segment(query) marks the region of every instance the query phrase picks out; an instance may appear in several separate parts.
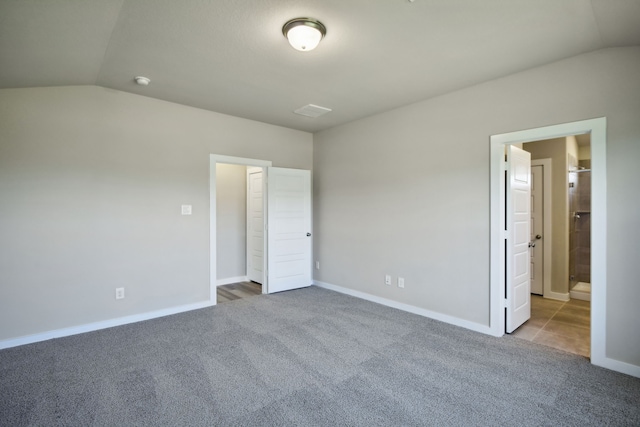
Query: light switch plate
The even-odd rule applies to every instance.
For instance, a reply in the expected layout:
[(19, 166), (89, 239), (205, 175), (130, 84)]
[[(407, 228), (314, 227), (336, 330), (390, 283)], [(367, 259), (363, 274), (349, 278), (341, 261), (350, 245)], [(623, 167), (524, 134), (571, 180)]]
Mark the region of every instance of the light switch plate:
[(181, 214), (184, 215), (191, 215), (192, 213), (192, 205), (182, 205), (181, 208)]

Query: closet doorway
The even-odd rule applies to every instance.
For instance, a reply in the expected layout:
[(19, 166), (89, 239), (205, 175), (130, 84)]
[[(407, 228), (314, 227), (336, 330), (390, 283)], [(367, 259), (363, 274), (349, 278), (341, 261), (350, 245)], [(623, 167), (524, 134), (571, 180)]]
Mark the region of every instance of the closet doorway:
[[(210, 155), (210, 300), (215, 303), (217, 299), (217, 286), (246, 281), (251, 277), (262, 279), (262, 293), (274, 293), (311, 286), (312, 233), (311, 228), (311, 172), (306, 170), (272, 167), (270, 161), (215, 155)], [(256, 191), (246, 189), (252, 182), (256, 187)], [(247, 232), (248, 221), (253, 228)], [(252, 238), (251, 243), (247, 246), (247, 238)]]

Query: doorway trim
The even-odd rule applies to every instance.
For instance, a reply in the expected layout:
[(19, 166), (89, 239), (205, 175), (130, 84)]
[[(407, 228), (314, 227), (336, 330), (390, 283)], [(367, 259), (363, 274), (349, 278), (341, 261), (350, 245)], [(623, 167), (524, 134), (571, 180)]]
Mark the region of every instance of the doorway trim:
[(552, 241), (551, 237), (553, 228), (552, 219), (552, 159), (547, 158), (543, 159), (531, 160), (531, 166), (543, 166), (543, 260), (543, 297), (555, 299), (566, 300), (563, 294), (556, 294), (551, 289), (551, 275)]
[(213, 305), (217, 304), (217, 231), (216, 226), (217, 222), (216, 213), (217, 204), (216, 195), (216, 164), (219, 163), (261, 167), (264, 168), (272, 166), (272, 161), (245, 158), (221, 155), (214, 154), (210, 154), (209, 181), (210, 186), (209, 190), (210, 204), (209, 208), (210, 212), (209, 219), (210, 235), (209, 253), (210, 259), (210, 281), (209, 300)]
[(504, 267), (505, 259), (503, 239), (504, 233), (501, 220), (505, 207), (505, 179), (503, 169), (504, 150), (506, 145), (591, 133), (592, 191), (591, 277), (592, 289), (591, 314), (591, 363), (603, 367), (624, 372), (624, 363), (606, 357), (606, 253), (607, 233), (606, 226), (607, 200), (606, 173), (606, 118), (603, 117), (495, 135), (490, 136), (490, 328), (493, 335), (500, 336), (504, 335), (505, 316), (505, 303), (504, 294), (505, 284)]

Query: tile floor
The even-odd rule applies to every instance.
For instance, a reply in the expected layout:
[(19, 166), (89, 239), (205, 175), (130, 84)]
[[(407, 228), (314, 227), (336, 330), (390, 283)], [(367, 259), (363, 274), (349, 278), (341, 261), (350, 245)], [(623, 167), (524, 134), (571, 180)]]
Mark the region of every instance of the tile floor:
[(590, 358), (590, 302), (575, 299), (565, 302), (543, 298), (537, 295), (531, 295), (531, 318), (515, 331), (512, 335), (518, 338), (524, 339)]

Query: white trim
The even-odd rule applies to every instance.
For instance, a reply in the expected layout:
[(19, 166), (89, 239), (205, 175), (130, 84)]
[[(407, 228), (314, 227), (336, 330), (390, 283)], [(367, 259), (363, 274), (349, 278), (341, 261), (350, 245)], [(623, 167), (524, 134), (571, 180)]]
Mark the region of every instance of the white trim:
[(226, 285), (231, 284), (248, 281), (248, 280), (247, 276), (236, 276), (238, 277), (233, 277), (222, 279), (217, 279), (216, 282), (216, 286), (222, 286)]
[(195, 303), (138, 314), (96, 322), (39, 333), (6, 340), (0, 341), (0, 350), (4, 349), (68, 336), (95, 331), (99, 330), (153, 319), (189, 311), (214, 306), (209, 300), (205, 302)]
[(271, 161), (252, 159), (222, 155), (210, 154), (210, 174), (209, 178), (210, 190), (210, 219), (209, 223), (210, 231), (209, 257), (210, 265), (210, 287), (209, 300), (214, 306), (217, 301), (217, 244), (216, 221), (216, 163), (244, 165), (247, 166), (268, 167), (272, 165)]
[(612, 366), (618, 366), (613, 359), (609, 359), (606, 355), (606, 333), (607, 261), (607, 193), (606, 152), (606, 138), (607, 130), (605, 118), (601, 118), (598, 123), (593, 124), (591, 136), (591, 179), (592, 185), (591, 206), (591, 283), (592, 289), (591, 312), (591, 363), (616, 370), (618, 369)]
[(263, 167), (267, 167), (272, 166), (272, 161), (258, 159), (254, 159), (238, 157), (214, 154), (210, 154), (210, 160), (215, 160), (215, 163), (232, 164), (237, 165), (248, 166)]
[(474, 331), (486, 334), (493, 335), (492, 330), (487, 326), (455, 317), (432, 311), (381, 297), (339, 286), (320, 281), (314, 280), (313, 285), (373, 302), (414, 314), (440, 321)]
[[(547, 158), (543, 159), (531, 160), (531, 166), (543, 166), (543, 248), (544, 252), (543, 259), (543, 297), (554, 299), (562, 299), (556, 297), (556, 294), (551, 289), (552, 239), (552, 232), (553, 228), (552, 219), (552, 159)], [(566, 302), (568, 299), (568, 293), (566, 296)]]
[(592, 229), (591, 242), (592, 246), (591, 255), (592, 300), (591, 307), (591, 362), (596, 365), (619, 371), (620, 362), (606, 357), (606, 254), (607, 232), (606, 223), (607, 196), (606, 187), (606, 118), (597, 118), (587, 120), (490, 136), (490, 204), (491, 208), (490, 239), (490, 327), (494, 335), (503, 335), (504, 311), (500, 306), (504, 293), (504, 275), (502, 271), (504, 252), (501, 237), (500, 219), (502, 215), (504, 195), (504, 175), (501, 171), (505, 145), (549, 139), (587, 133), (591, 133), (592, 166), (592, 204), (591, 225)]
[[(609, 358), (605, 358), (603, 364), (599, 364), (599, 366), (629, 375), (640, 378), (640, 366), (633, 365), (628, 363)], [(594, 363), (592, 357), (592, 363)]]
[(543, 296), (544, 298), (556, 300), (566, 302), (570, 300), (570, 294), (568, 293), (561, 293), (550, 291), (548, 293), (546, 290)]
[(506, 219), (505, 212), (506, 181), (505, 174), (506, 169), (505, 154), (505, 144), (494, 140), (492, 135), (490, 149), (490, 277), (489, 326), (491, 330), (491, 334), (495, 336), (503, 336), (505, 331), (505, 273), (504, 268), (506, 261), (506, 257), (504, 244)]

